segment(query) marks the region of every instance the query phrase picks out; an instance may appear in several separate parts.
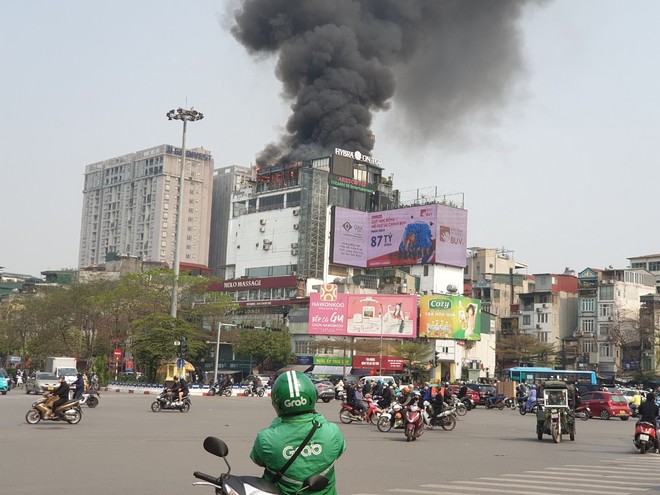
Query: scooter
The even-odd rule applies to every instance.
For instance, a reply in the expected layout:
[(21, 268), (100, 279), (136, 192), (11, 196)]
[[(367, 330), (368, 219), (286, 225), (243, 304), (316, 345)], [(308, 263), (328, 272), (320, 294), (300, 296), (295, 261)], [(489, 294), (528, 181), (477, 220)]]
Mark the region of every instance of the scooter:
[(215, 384), (211, 385), (209, 389), (208, 394), (210, 396), (218, 395), (228, 397), (232, 395), (232, 384), (224, 384), (221, 386), (217, 381)]
[(452, 431), (456, 425), (456, 408), (445, 406), (447, 408), (437, 414), (433, 414), (435, 413), (434, 409), (428, 401), (424, 401), (424, 405), (425, 411), (424, 418), (429, 430), (436, 426), (440, 426), (446, 431)]
[[(81, 396), (78, 400), (80, 405), (86, 405), (91, 408), (94, 408), (98, 406), (100, 396), (97, 390), (91, 390), (87, 389), (89, 390), (84, 391)], [(75, 395), (75, 391), (71, 390), (69, 396), (69, 400), (73, 400)]]
[(360, 410), (344, 402), (341, 403), (341, 408), (339, 414), (340, 421), (345, 424), (349, 424), (354, 421), (359, 422), (365, 421), (375, 425), (377, 425), (379, 419), (383, 412), (376, 404), (371, 397), (364, 398), (368, 405), (368, 408), (363, 416)]
[[(227, 444), (220, 439), (213, 437), (207, 437), (204, 441), (203, 445), (205, 450), (213, 455), (220, 457), (224, 460), (227, 467), (227, 471), (217, 477), (197, 471), (193, 472), (194, 477), (203, 481), (193, 482), (193, 486), (210, 486), (214, 488), (216, 494), (229, 495), (235, 494), (266, 495), (281, 495), (282, 493), (275, 484), (262, 478), (253, 476), (236, 476), (230, 474), (231, 468), (226, 458), (229, 452)], [(302, 488), (295, 493), (312, 492), (317, 492), (323, 490), (328, 485), (328, 479), (321, 475), (313, 475), (304, 480)]]
[(509, 408), (513, 410), (515, 410), (517, 407), (516, 399), (513, 397), (506, 397), (504, 401), (504, 407)]
[(654, 451), (657, 433), (656, 430), (656, 425), (648, 422), (640, 421), (636, 425), (634, 437), (633, 441), (636, 448), (639, 449), (640, 454), (644, 454), (648, 451)]
[(404, 427), (404, 415), (403, 406), (397, 402), (393, 402), (386, 411), (382, 413), (376, 425), (379, 431), (384, 432), (389, 432), (392, 428), (399, 429)]
[(575, 416), (580, 419), (584, 421), (586, 421), (590, 418), (591, 412), (590, 408), (586, 405), (580, 405), (582, 406), (578, 406), (575, 410)]
[(460, 399), (461, 402), (466, 405), (467, 411), (471, 411), (472, 409), (476, 407), (476, 405), (473, 399), (469, 396), (465, 396)]
[(32, 408), (26, 413), (26, 421), (30, 424), (38, 424), (41, 420), (48, 421), (65, 421), (70, 424), (78, 424), (82, 417), (82, 411), (77, 400), (70, 400), (61, 405), (54, 411), (54, 415), (48, 418), (46, 414), (50, 413), (50, 408), (45, 403), (47, 398), (45, 397), (33, 403)]
[(498, 394), (496, 395), (492, 395), (487, 398), (485, 404), (488, 409), (496, 408), (500, 410), (503, 410), (505, 406), (505, 394)]
[(263, 397), (265, 393), (265, 388), (262, 386), (258, 386), (255, 391), (252, 383), (249, 383), (243, 393), (244, 396), (254, 396)]
[(455, 409), (455, 411), (458, 416), (465, 416), (469, 410), (466, 404), (455, 396), (451, 396), (451, 400), (447, 404)]
[(421, 408), (416, 403), (412, 403), (407, 406), (405, 413), (405, 422), (404, 431), (407, 442), (414, 441), (423, 434), (424, 426), (424, 421)]
[(151, 405), (151, 410), (154, 412), (159, 412), (162, 410), (177, 410), (183, 413), (188, 412), (191, 406), (191, 401), (189, 395), (184, 395), (183, 397), (182, 404), (177, 404), (177, 397), (172, 397), (168, 390), (164, 390), (154, 401)]

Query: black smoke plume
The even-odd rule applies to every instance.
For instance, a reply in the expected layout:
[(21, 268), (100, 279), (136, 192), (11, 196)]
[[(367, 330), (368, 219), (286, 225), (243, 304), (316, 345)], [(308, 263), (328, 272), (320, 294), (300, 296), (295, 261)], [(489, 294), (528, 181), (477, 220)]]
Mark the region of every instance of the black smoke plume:
[(233, 36), (254, 55), (278, 54), (276, 76), (282, 81), (284, 97), (291, 101), (292, 113), (279, 143), (269, 145), (257, 156), (257, 162), (270, 164), (322, 156), (338, 147), (370, 154), (374, 143), (370, 127), (374, 111), (389, 109), (393, 102), (412, 132), (425, 139), (439, 139), (445, 131), (458, 124), (475, 111), (498, 106), (506, 102), (515, 81), (524, 71), (518, 23), (527, 4), (540, 1), (510, 0), (244, 0), (234, 15)]

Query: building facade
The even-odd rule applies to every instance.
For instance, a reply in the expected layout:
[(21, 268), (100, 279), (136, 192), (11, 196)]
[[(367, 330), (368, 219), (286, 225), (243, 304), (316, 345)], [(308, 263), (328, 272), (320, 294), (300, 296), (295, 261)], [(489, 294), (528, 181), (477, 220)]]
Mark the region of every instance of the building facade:
[[(170, 145), (162, 145), (109, 159), (85, 166), (79, 258), (79, 267), (83, 268), (104, 263), (109, 255), (134, 256), (145, 261), (162, 262), (172, 267), (175, 255), (176, 233), (180, 172), (181, 149)], [(213, 158), (209, 151), (199, 148), (186, 151), (185, 180), (180, 247), (180, 261), (203, 265), (208, 264), (211, 217)]]

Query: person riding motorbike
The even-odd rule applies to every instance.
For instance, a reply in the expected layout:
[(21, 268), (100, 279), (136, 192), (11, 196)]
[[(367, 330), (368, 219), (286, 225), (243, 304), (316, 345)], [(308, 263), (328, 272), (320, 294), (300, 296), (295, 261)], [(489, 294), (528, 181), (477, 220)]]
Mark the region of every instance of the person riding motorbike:
[[(183, 396), (188, 395), (189, 391), (187, 384), (184, 377), (182, 375), (178, 381), (178, 388), (177, 390), (178, 394), (177, 399), (178, 397), (177, 405), (182, 405), (183, 403)], [(175, 383), (176, 385), (176, 380)]]
[(74, 399), (79, 401), (82, 397), (84, 390), (85, 386), (84, 385), (84, 379), (82, 374), (78, 373), (76, 376), (76, 379), (74, 383), (73, 382), (75, 392), (74, 393)]
[(57, 399), (49, 403), (50, 411), (48, 415), (44, 418), (49, 419), (55, 416), (55, 412), (58, 407), (66, 402), (67, 402), (70, 388), (68, 383), (66, 381), (65, 376), (59, 376), (59, 384), (58, 388), (54, 390), (46, 396), (52, 400), (55, 396)]
[(353, 400), (353, 407), (358, 411), (361, 418), (363, 418), (369, 407), (367, 403), (365, 395), (363, 393), (363, 387), (359, 383), (355, 389)]
[(397, 397), (398, 402), (405, 408), (413, 400), (413, 396), (412, 396), (410, 388), (408, 386), (404, 386), (401, 390), (401, 394)]
[[(336, 484), (334, 463), (346, 449), (346, 444), (338, 426), (328, 421), (314, 410), (317, 399), (316, 387), (307, 376), (297, 371), (288, 371), (277, 378), (272, 387), (271, 402), (278, 416), (269, 427), (259, 431), (253, 445), (250, 457), (256, 464), (265, 468), (263, 477), (277, 484), (284, 495), (292, 495), (298, 493), (302, 485), (302, 481), (312, 475), (321, 474), (329, 480), (326, 488), (316, 493), (322, 495), (336, 495)], [(297, 457), (287, 466), (289, 461), (306, 441), (307, 441)]]
[[(652, 393), (648, 393), (644, 402), (639, 406), (638, 411), (640, 418), (638, 422), (646, 422), (652, 424), (656, 428), (656, 419), (660, 414), (660, 408), (656, 404), (655, 399), (655, 395)], [(655, 442), (655, 451), (657, 452), (660, 447), (657, 433), (656, 431)]]
[(468, 388), (465, 381), (461, 381), (461, 386), (458, 393), (458, 399), (462, 399), (467, 396)]

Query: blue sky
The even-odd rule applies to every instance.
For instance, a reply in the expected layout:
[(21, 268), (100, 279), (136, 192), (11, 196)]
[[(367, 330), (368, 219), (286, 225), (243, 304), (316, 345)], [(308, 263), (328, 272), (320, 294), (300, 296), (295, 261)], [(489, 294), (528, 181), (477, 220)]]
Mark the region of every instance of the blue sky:
[[(404, 191), (435, 186), (443, 193), (463, 192), (468, 212), (468, 246), (504, 247), (529, 266), (528, 273), (563, 272), (564, 267), (626, 267), (628, 257), (660, 252), (660, 229), (656, 226), (655, 185), (659, 177), (657, 147), (660, 76), (656, 52), (660, 42), (660, 1), (556, 0), (527, 10), (521, 24), (527, 73), (516, 85), (516, 96), (496, 113), (470, 120), (452, 141), (418, 143), (401, 131), (395, 98), (392, 110), (376, 114), (373, 129), (377, 137), (373, 155), (383, 161), (386, 174), (394, 173), (396, 187)], [(84, 166), (90, 163), (164, 143), (180, 145), (181, 124), (167, 121), (164, 114), (173, 107), (194, 105), (206, 118), (189, 126), (188, 147), (201, 146), (213, 152), (216, 166), (249, 165), (265, 144), (275, 140), (289, 115), (288, 104), (280, 99), (281, 86), (274, 75), (274, 59), (255, 60), (228, 32), (222, 14), (229, 2), (158, 0), (97, 2), (3, 1), (0, 6), (3, 117), (0, 121), (2, 152), (0, 171), (0, 264), (8, 272), (38, 274), (44, 270), (77, 266)]]

